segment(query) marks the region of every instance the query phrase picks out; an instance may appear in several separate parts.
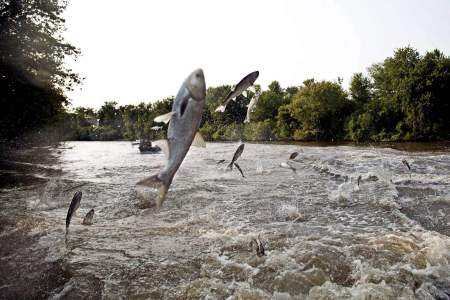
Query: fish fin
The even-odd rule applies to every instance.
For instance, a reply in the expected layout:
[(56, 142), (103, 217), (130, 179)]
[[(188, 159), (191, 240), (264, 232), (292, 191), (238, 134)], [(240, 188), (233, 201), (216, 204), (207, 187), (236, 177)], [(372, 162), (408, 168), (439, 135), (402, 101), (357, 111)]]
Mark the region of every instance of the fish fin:
[(244, 177), (245, 179), (245, 176), (242, 170), (238, 164), (236, 163), (233, 164), (237, 167), (237, 168), (241, 174), (243, 178)]
[(206, 143), (203, 138), (199, 131), (195, 135), (194, 140), (193, 138), (192, 146), (205, 148), (206, 147)]
[(162, 204), (165, 200), (167, 194), (168, 188), (161, 179), (159, 179), (158, 175), (153, 175), (142, 180), (135, 184), (137, 185), (152, 188), (158, 189), (159, 195), (158, 193), (158, 197), (156, 201), (157, 208), (160, 208)]
[(156, 146), (160, 147), (164, 154), (166, 159), (170, 158), (169, 157), (169, 148), (168, 141), (165, 139), (161, 139), (163, 140), (158, 140), (153, 142)]
[(176, 113), (174, 112), (170, 112), (165, 114), (155, 117), (157, 118), (154, 118), (154, 122), (161, 123), (162, 123), (162, 122), (167, 124), (170, 121), (171, 117)]
[(215, 112), (219, 112), (223, 113), (225, 110), (226, 106), (224, 105), (220, 105), (220, 106), (216, 108)]

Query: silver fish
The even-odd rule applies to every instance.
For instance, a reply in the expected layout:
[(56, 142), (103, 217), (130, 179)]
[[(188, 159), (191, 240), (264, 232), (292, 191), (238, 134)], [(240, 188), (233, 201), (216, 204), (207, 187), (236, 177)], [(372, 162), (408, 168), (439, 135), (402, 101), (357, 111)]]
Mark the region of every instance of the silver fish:
[(79, 208), (82, 196), (82, 192), (81, 191), (77, 191), (74, 195), (70, 204), (66, 219), (66, 235), (68, 232), (69, 227), (71, 220), (71, 219), (77, 210)]
[(236, 162), (243, 152), (245, 145), (246, 144), (241, 144), (236, 150), (230, 163), (228, 166), (228, 168), (232, 169), (234, 163)]
[(238, 164), (236, 162), (243, 152), (245, 144), (241, 144), (237, 149), (234, 154), (232, 159), (230, 163), (227, 167), (228, 168), (232, 170), (234, 165), (235, 166), (236, 166), (239, 171), (243, 177), (245, 177), (242, 170)]
[(407, 167), (410, 172), (411, 170), (411, 168), (407, 160), (404, 159), (403, 161), (402, 159), (402, 163)]
[(254, 109), (258, 101), (261, 94), (261, 93), (259, 90), (258, 93), (257, 91), (252, 99), (251, 98), (249, 105), (248, 103), (246, 118), (244, 121), (244, 123), (249, 123), (250, 121), (250, 113), (253, 112)]
[(167, 159), (165, 167), (157, 174), (144, 179), (138, 182), (137, 185), (155, 188), (159, 189), (159, 195), (156, 203), (159, 208), (164, 201), (168, 190), (172, 182), (174, 176), (184, 159), (193, 141), (197, 145), (204, 146), (204, 141), (198, 132), (205, 103), (206, 87), (203, 71), (199, 69), (191, 73), (183, 83), (173, 103), (172, 110), (166, 117), (160, 118), (154, 118), (159, 120), (170, 119), (167, 135), (167, 139), (159, 143), (154, 143), (160, 145), (166, 155)]
[(227, 160), (224, 159), (219, 160), (216, 164), (218, 165), (223, 163)]
[(294, 152), (290, 155), (289, 160), (292, 160), (296, 158), (299, 154), (299, 152)]
[(251, 73), (244, 77), (226, 97), (222, 104), (214, 111), (219, 112), (224, 112), (226, 107), (229, 102), (240, 95), (251, 86), (252, 86), (258, 77), (259, 75), (259, 71), (256, 71)]
[(91, 225), (93, 224), (94, 210), (95, 209), (91, 209), (86, 215), (83, 220), (82, 224), (85, 225)]

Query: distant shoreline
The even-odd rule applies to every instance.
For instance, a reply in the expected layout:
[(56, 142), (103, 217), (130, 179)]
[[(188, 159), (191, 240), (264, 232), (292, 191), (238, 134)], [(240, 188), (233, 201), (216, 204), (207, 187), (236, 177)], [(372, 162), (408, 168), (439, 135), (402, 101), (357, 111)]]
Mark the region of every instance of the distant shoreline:
[[(350, 141), (338, 141), (334, 142), (318, 141), (242, 141), (243, 143), (252, 144), (286, 145), (293, 145), (311, 147), (334, 147), (339, 146), (362, 147), (389, 148), (402, 151), (416, 152), (427, 151), (445, 151), (450, 152), (450, 141), (429, 141), (425, 142), (415, 141), (376, 142), (364, 142), (358, 143)], [(107, 141), (95, 140), (87, 141), (73, 140), (61, 141), (64, 142), (127, 142), (131, 144), (133, 141), (126, 140), (120, 139), (122, 140), (113, 140)], [(238, 140), (234, 140), (232, 141), (206, 141), (209, 143), (222, 143), (227, 144), (240, 142)]]

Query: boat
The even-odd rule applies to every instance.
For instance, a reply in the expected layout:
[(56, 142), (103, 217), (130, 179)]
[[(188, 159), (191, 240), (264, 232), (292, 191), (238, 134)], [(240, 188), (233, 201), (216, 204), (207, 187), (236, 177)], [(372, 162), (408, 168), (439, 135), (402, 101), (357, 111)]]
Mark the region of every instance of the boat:
[(150, 140), (141, 139), (139, 145), (139, 150), (141, 154), (152, 154), (157, 153), (161, 151), (161, 148), (157, 146), (152, 146), (152, 144)]

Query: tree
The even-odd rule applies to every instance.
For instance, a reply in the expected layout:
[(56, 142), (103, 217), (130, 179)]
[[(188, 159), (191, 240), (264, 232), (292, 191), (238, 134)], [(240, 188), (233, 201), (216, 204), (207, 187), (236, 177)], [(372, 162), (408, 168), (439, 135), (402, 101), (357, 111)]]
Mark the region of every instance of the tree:
[(68, 56), (76, 57), (79, 52), (75, 47), (65, 42), (61, 34), (64, 29), (64, 20), (62, 16), (67, 1), (47, 0), (2, 0), (0, 5), (0, 104), (2, 108), (0, 115), (0, 139), (12, 139), (28, 131), (33, 130), (47, 124), (63, 111), (64, 105), (69, 103), (63, 92), (81, 81), (78, 76), (64, 65), (64, 59)]
[(448, 98), (450, 94), (449, 90), (450, 82), (450, 59), (438, 51), (428, 52), (425, 56), (421, 56), (416, 50), (410, 47), (397, 49), (392, 57), (385, 59), (383, 63), (372, 66), (369, 70), (374, 86), (374, 99), (380, 106), (379, 116), (376, 127), (382, 129), (390, 140), (408, 139), (420, 140), (434, 138), (448, 138), (449, 128), (446, 121), (449, 111)]
[(362, 73), (357, 73), (352, 76), (349, 91), (351, 98), (355, 103), (356, 109), (361, 109), (371, 100), (373, 91), (372, 90), (372, 84), (369, 78), (365, 77)]
[(263, 121), (267, 120), (275, 122), (276, 118), (278, 114), (278, 108), (283, 105), (287, 104), (289, 100), (286, 96), (286, 94), (283, 90), (280, 85), (277, 81), (273, 81), (268, 87), (267, 91), (262, 92), (257, 105), (252, 115), (252, 120), (259, 121)]
[(296, 131), (294, 138), (304, 140), (335, 140), (343, 137), (344, 133), (344, 124), (349, 112), (350, 104), (347, 98), (347, 94), (342, 88), (340, 84), (327, 81), (316, 82), (308, 79), (293, 98), (291, 106), (291, 113), (293, 118), (301, 125), (301, 129)]
[(300, 125), (296, 119), (292, 117), (292, 108), (291, 104), (287, 104), (280, 107), (279, 107), (278, 111), (276, 127), (276, 132), (278, 137), (282, 139), (291, 139), (295, 130), (300, 127)]
[(419, 52), (409, 47), (397, 49), (393, 57), (389, 57), (382, 63), (373, 65), (369, 70), (370, 75), (373, 79), (374, 93), (374, 101), (378, 102), (380, 108), (377, 123), (375, 127), (379, 129), (383, 134), (382, 139), (392, 139), (389, 137), (401, 138), (404, 133), (399, 131), (400, 128), (403, 128), (402, 123), (405, 117), (405, 113), (404, 108), (406, 103), (411, 102), (411, 76), (415, 66), (420, 60)]
[(101, 126), (108, 126), (113, 127), (115, 128), (120, 127), (121, 120), (120, 111), (116, 108), (117, 104), (117, 102), (113, 101), (108, 101), (103, 104), (103, 106), (98, 110), (99, 124)]
[[(349, 91), (352, 102), (351, 103), (353, 112), (347, 124), (346, 123), (347, 138), (354, 141), (360, 141), (366, 139), (368, 139), (373, 132), (373, 114), (377, 114), (377, 110), (373, 106), (370, 106), (373, 95), (373, 89), (372, 84), (369, 78), (364, 76), (362, 73), (357, 73), (352, 76), (350, 84)], [(367, 113), (370, 108), (371, 114)]]
[(404, 111), (406, 115), (405, 124), (411, 131), (408, 137), (416, 140), (439, 139), (450, 139), (450, 123), (447, 118), (450, 114), (450, 105), (449, 101), (450, 93), (450, 58), (446, 56), (438, 50), (426, 53), (416, 65), (411, 75), (411, 96), (405, 104)]
[[(243, 122), (246, 116), (247, 106), (254, 94), (248, 90), (246, 96), (242, 95), (239, 96), (235, 99), (229, 102), (224, 112), (215, 112), (216, 108), (222, 103), (231, 90), (231, 86), (226, 85), (215, 87), (211, 87), (207, 89), (205, 101), (205, 108), (202, 117), (201, 127), (204, 127), (202, 134), (206, 137), (216, 139), (213, 137), (219, 137), (222, 139), (226, 132), (230, 133), (234, 133), (227, 136), (242, 136), (241, 127), (237, 125)], [(230, 127), (228, 131), (226, 127)]]
[(135, 129), (135, 124), (137, 120), (137, 111), (135, 106), (133, 105), (125, 105), (127, 106), (122, 106), (118, 109), (121, 111), (123, 127), (123, 137), (126, 139), (130, 140), (134, 140), (138, 137), (137, 136)]

